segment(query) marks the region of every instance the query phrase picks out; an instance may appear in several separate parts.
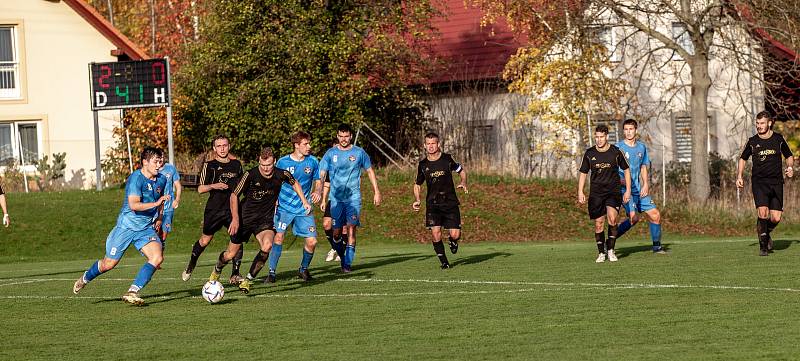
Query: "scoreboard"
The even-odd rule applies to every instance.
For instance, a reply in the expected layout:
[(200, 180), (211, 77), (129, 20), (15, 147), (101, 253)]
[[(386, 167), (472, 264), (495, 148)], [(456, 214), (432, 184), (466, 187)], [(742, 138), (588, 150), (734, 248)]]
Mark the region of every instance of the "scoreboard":
[(92, 111), (112, 109), (148, 107), (169, 106), (171, 102), (170, 96), (169, 65), (167, 59), (149, 59), (151, 60), (96, 63), (89, 63)]

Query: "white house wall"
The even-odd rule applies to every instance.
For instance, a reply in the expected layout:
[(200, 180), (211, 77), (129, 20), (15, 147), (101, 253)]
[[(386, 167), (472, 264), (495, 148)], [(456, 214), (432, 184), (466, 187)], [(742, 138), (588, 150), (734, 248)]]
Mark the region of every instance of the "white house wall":
[[(18, 36), (24, 37), (25, 67), (26, 78), (22, 82), (27, 88), (27, 100), (22, 103), (0, 101), (0, 121), (13, 121), (19, 119), (39, 119), (43, 122), (40, 156), (66, 151), (66, 161), (65, 182), (72, 186), (87, 188), (95, 184), (95, 167), (93, 118), (90, 106), (88, 63), (116, 61), (116, 57), (109, 55), (115, 46), (65, 3), (36, 0), (2, 0), (0, 4), (0, 22), (22, 19), (25, 31)], [(119, 111), (100, 111), (100, 141), (102, 154), (113, 145), (112, 132), (114, 126), (119, 123)]]

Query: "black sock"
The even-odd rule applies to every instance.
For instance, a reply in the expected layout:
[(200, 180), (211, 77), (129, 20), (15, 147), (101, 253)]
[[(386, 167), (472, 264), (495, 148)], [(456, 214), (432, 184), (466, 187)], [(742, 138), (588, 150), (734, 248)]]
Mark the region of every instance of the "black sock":
[(598, 251), (598, 253), (602, 253), (603, 255), (606, 251), (605, 250), (605, 237), (604, 232), (600, 231), (602, 232), (596, 233), (595, 234), (596, 244)]
[(219, 256), (217, 262), (215, 266), (215, 272), (220, 273), (221, 273), (222, 269), (226, 266), (229, 261), (225, 259), (225, 251), (224, 251), (219, 254)]
[(203, 252), (206, 247), (201, 245), (199, 241), (196, 241), (193, 247), (190, 259), (186, 269), (187, 273), (191, 273), (196, 266), (198, 260), (200, 256)]
[(608, 236), (606, 240), (606, 246), (607, 250), (614, 250), (616, 241), (617, 233), (618, 229), (617, 226), (610, 226), (609, 224), (608, 229)]
[(232, 272), (232, 276), (235, 275), (240, 275), (240, 269), (243, 256), (243, 245), (241, 246), (236, 254), (233, 259)]
[(452, 236), (448, 236), (448, 241), (451, 242), (458, 243), (459, 239), (460, 241), (460, 236), (456, 238), (452, 238)]
[(766, 218), (758, 218), (757, 225), (757, 230), (760, 248), (762, 250), (766, 250), (767, 248), (769, 236), (768, 230), (770, 221)]
[(768, 234), (770, 233), (776, 228), (779, 223), (780, 222), (773, 222), (770, 217), (770, 219), (768, 219), (768, 223), (767, 232)]
[(264, 252), (260, 250), (254, 258), (249, 272), (249, 277), (255, 278), (262, 268), (268, 259), (269, 255), (269, 252)]
[(449, 264), (445, 251), (444, 246), (442, 241), (437, 242), (433, 241), (433, 247), (436, 254), (442, 264)]
[(328, 229), (324, 230), (326, 237), (330, 244), (332, 249), (336, 249), (336, 246), (334, 242), (333, 231), (332, 227), (331, 229)]

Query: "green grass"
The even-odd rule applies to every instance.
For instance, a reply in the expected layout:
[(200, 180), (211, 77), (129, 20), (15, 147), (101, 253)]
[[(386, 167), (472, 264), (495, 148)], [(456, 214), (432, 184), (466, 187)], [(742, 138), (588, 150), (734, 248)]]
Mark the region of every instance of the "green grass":
[[(336, 264), (324, 263), (325, 240), (312, 264), (313, 282), (302, 284), (293, 274), (299, 262), (300, 244), (291, 236), (286, 242), (277, 285), (257, 284), (251, 294), (243, 297), (232, 286), (221, 304), (209, 305), (199, 297), (200, 289), (226, 239), (221, 232), (203, 256), (193, 279), (183, 283), (178, 277), (199, 234), (204, 197), (188, 190), (176, 214), (175, 231), (167, 242), (164, 267), (143, 291), (147, 307), (131, 307), (119, 301), (144, 259), (131, 249), (118, 268), (93, 281), (78, 297), (71, 294), (72, 282), (104, 252), (104, 239), (115, 222), (123, 191), (8, 194), (12, 228), (0, 229), (0, 304), (3, 314), (0, 360), (55, 359), (233, 359), (322, 360), (493, 360), (497, 359), (540, 360), (706, 360), (799, 359), (800, 313), (794, 311), (800, 289), (795, 269), (800, 252), (800, 225), (790, 219), (775, 231), (777, 253), (759, 258), (753, 237), (719, 237), (723, 234), (751, 234), (753, 225), (716, 209), (710, 217), (691, 207), (665, 209), (665, 240), (672, 253), (664, 256), (650, 254), (642, 224), (618, 242), (619, 263), (596, 264), (591, 229), (583, 207), (574, 204), (574, 183), (475, 176), (468, 195), (461, 196), (465, 244), (451, 259), (454, 269), (441, 271), (430, 245), (417, 243), (431, 237), (422, 226), (422, 214), (411, 211), (411, 175), (396, 173), (380, 173), (385, 202), (378, 210), (370, 204), (371, 194), (366, 193), (363, 224), (353, 274), (341, 275)], [(256, 247), (248, 244), (243, 268), (248, 268)]]
[[(143, 293), (148, 305), (139, 308), (126, 305), (117, 299), (130, 283), (143, 259), (130, 250), (118, 269), (101, 276), (76, 297), (71, 294), (71, 284), (92, 261), (91, 257), (59, 262), (29, 262), (0, 265), (0, 305), (4, 311), (4, 335), (0, 344), (0, 359), (98, 359), (107, 354), (114, 359), (253, 359), (268, 356), (273, 359), (400, 360), (506, 359), (613, 360), (754, 360), (798, 359), (800, 350), (795, 341), (800, 334), (800, 315), (795, 309), (800, 287), (795, 270), (800, 251), (797, 240), (778, 239), (777, 252), (769, 257), (757, 257), (757, 246), (748, 240), (668, 240), (670, 255), (651, 255), (646, 244), (620, 240), (618, 263), (595, 264), (592, 243), (485, 243), (464, 245), (457, 255), (450, 256), (454, 269), (441, 271), (429, 245), (377, 245), (359, 248), (353, 274), (341, 275), (334, 264), (322, 262), (322, 253), (313, 261), (314, 282), (303, 284), (293, 276), (300, 258), (297, 250), (285, 252), (277, 285), (257, 284), (249, 296), (242, 296), (230, 286), (223, 302), (212, 306), (199, 297), (200, 289), (211, 268), (212, 252), (204, 255), (193, 279), (185, 283), (178, 277), (186, 259), (171, 255)], [(246, 266), (255, 252), (251, 244), (246, 255)]]

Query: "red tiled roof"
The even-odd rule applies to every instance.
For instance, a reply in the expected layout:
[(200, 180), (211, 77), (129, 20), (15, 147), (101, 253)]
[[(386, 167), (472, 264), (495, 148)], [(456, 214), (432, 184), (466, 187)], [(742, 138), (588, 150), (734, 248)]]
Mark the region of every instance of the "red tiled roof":
[(455, 81), (489, 79), (495, 79), (501, 77), (505, 65), (511, 55), (515, 54), (521, 43), (517, 41), (505, 22), (499, 22), (482, 28), (480, 22), (482, 14), (479, 9), (465, 7), (464, 0), (445, 0), (444, 18), (437, 18), (433, 20), (433, 26), (438, 29), (440, 35), (433, 47), (434, 54), (444, 61), (445, 68), (429, 80), (430, 83), (437, 83)]
[(141, 60), (150, 58), (145, 52), (113, 26), (91, 6), (86, 3), (82, 0), (62, 0), (71, 8), (82, 17), (124, 53), (133, 60)]

